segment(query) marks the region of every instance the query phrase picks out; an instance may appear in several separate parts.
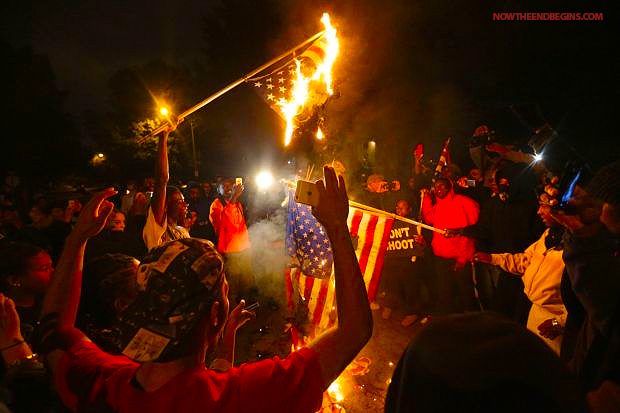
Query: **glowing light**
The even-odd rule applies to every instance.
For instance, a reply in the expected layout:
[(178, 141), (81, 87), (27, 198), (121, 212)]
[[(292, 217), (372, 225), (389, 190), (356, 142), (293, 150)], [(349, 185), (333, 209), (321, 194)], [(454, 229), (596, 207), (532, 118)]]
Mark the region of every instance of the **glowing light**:
[(394, 363), (390, 361), (388, 364), (390, 365), (388, 366), (393, 366), (394, 364)]
[(316, 136), (317, 140), (322, 140), (324, 136), (322, 130), (319, 128), (317, 131), (317, 132)]
[(99, 158), (103, 158), (106, 156), (102, 153), (98, 153), (97, 156)]
[(262, 171), (256, 175), (256, 184), (259, 190), (264, 191), (270, 188), (273, 183), (273, 176), (270, 172), (266, 171)]
[[(333, 95), (332, 80), (332, 67), (339, 53), (339, 43), (336, 30), (331, 24), (328, 13), (324, 13), (321, 20), (325, 27), (324, 39), (326, 40), (326, 46), (324, 59), (316, 68), (313, 74), (307, 77), (302, 73), (300, 60), (295, 60), (296, 66), (295, 77), (289, 101), (282, 99), (278, 102), (281, 111), (286, 121), (285, 142), (285, 146), (289, 145), (296, 127), (294, 120), (295, 116), (301, 114), (309, 103), (310, 89), (311, 81), (314, 87), (318, 82), (328, 95)], [(324, 138), (323, 133), (319, 128), (316, 136), (319, 140)]]
[(342, 393), (341, 386), (339, 382), (337, 381), (340, 379), (336, 379), (329, 387), (327, 391), (331, 398), (332, 397), (336, 402), (340, 402), (344, 400), (344, 396)]
[(541, 153), (535, 153), (534, 156), (534, 162), (540, 162), (543, 158), (543, 154)]
[(165, 116), (167, 116), (169, 112), (167, 108), (163, 107), (160, 109), (160, 113)]

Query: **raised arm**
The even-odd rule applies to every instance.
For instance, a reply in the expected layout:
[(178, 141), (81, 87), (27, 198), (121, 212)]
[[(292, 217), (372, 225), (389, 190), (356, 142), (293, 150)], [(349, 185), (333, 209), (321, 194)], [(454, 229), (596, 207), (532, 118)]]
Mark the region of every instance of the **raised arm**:
[(338, 320), (337, 325), (312, 341), (308, 346), (317, 352), (325, 389), (330, 385), (354, 358), (369, 340), (372, 334), (373, 321), (363, 277), (351, 241), (347, 225), (348, 207), (348, 200), (343, 176), (337, 177), (333, 168), (325, 166), (324, 170), (325, 182), (319, 181), (317, 185), (320, 196), (319, 204), (312, 212), (325, 228), (330, 240), (334, 258), (335, 278), (335, 287)]
[(56, 313), (59, 327), (72, 327), (75, 321), (80, 297), (84, 251), (87, 240), (100, 232), (113, 208), (113, 204), (105, 199), (117, 193), (112, 187), (98, 193), (84, 206), (72, 231), (67, 238), (54, 275), (47, 290), (43, 301), (41, 318)]
[(171, 130), (167, 129), (158, 137), (158, 146), (155, 170), (155, 186), (151, 202), (151, 206), (155, 220), (160, 226), (164, 226), (166, 192), (166, 188), (169, 180), (168, 148), (167, 143), (169, 134)]
[(209, 367), (211, 369), (218, 371), (227, 371), (234, 363), (234, 358), (236, 335), (236, 331), (248, 321), (253, 318), (255, 318), (255, 313), (252, 311), (245, 310), (245, 300), (241, 300), (239, 304), (234, 308), (229, 317), (221, 338), (216, 349), (215, 355)]

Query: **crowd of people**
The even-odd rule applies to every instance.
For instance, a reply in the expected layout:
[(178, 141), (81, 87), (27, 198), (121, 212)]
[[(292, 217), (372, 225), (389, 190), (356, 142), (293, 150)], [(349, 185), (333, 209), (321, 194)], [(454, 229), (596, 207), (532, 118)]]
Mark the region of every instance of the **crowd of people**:
[[(363, 192), (349, 182), (339, 161), (325, 167), (323, 179), (317, 181), (320, 202), (312, 211), (327, 233), (333, 254), (338, 323), (287, 357), (234, 365), (235, 331), (255, 315), (244, 307), (260, 293), (253, 277), (251, 246), (242, 181), (222, 178), (215, 183), (191, 183), (185, 189), (170, 185), (167, 140), (172, 127), (159, 136), (154, 175), (141, 186), (130, 184), (122, 194), (111, 188), (53, 199), (44, 195), (33, 197), (20, 191), (19, 179), (9, 175), (2, 191), (0, 217), (0, 412), (117, 411), (121, 412), (216, 411), (249, 411), (314, 412), (320, 408), (323, 393), (365, 345), (373, 332), (372, 307), (388, 320), (396, 309), (404, 314), (401, 323), (405, 328), (425, 320), (396, 367), (386, 398), (385, 412), (436, 411), (503, 411), (620, 412), (620, 161), (616, 161), (570, 187), (571, 200), (563, 203), (564, 182), (522, 152), (488, 142), (488, 129), (476, 129), (487, 156), (463, 177), (457, 165), (445, 161), (429, 168), (419, 147), (413, 153), (411, 174), (405, 186), (376, 174), (368, 176)], [(345, 178), (358, 202), (436, 227), (431, 231), (395, 219), (386, 251), (379, 298), (370, 304), (347, 225), (348, 199)]]

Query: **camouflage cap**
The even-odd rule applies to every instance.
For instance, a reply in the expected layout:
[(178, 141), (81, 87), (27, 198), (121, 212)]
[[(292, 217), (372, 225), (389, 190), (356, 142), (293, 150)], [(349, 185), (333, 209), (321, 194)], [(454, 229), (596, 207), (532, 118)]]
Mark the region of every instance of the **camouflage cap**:
[(223, 259), (210, 241), (200, 239), (186, 238), (170, 242), (149, 252), (141, 263), (137, 273), (138, 295), (124, 313), (116, 329), (116, 347), (125, 355), (139, 362), (154, 361), (170, 361), (187, 355), (188, 341), (195, 326), (209, 310), (217, 295), (224, 278)]

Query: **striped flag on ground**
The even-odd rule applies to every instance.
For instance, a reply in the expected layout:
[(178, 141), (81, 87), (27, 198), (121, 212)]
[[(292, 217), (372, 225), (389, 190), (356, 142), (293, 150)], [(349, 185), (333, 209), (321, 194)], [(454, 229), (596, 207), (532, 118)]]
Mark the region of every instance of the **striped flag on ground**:
[[(355, 208), (349, 208), (348, 225), (352, 239), (357, 239), (356, 253), (367, 290), (370, 302), (375, 299), (378, 289), (386, 250), (393, 219), (382, 217), (366, 211)], [(310, 321), (316, 328), (325, 329), (331, 324), (330, 314), (335, 307), (335, 284), (333, 270), (330, 278), (320, 279), (303, 274), (299, 267), (288, 268), (286, 275), (287, 291), (289, 306), (292, 310), (294, 306), (293, 294), (296, 288), (301, 299), (307, 304)]]

